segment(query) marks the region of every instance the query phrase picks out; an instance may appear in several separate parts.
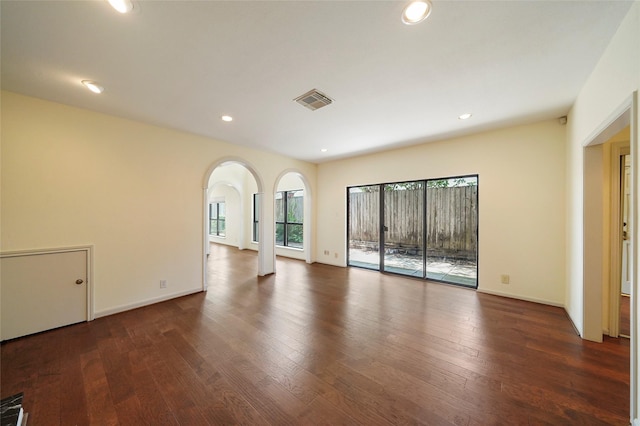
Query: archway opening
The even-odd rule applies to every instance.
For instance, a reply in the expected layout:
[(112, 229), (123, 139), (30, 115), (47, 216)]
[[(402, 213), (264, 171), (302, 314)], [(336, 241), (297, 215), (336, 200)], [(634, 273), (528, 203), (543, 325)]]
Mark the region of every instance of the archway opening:
[(264, 220), (262, 216), (263, 208), (263, 182), (255, 168), (242, 159), (229, 158), (216, 161), (206, 173), (203, 185), (203, 241), (204, 245), (203, 274), (204, 289), (208, 287), (209, 268), (216, 259), (210, 259), (212, 243), (233, 246), (241, 250), (250, 249), (258, 252), (258, 263), (256, 269), (257, 276), (266, 275), (273, 272), (273, 254), (265, 256), (265, 251), (273, 253), (272, 243), (264, 241), (262, 228), (258, 224)]

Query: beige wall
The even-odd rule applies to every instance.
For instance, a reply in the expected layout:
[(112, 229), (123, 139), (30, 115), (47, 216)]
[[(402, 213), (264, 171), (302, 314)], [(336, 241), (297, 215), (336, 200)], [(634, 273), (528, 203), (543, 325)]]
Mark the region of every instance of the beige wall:
[[(584, 150), (584, 167), (585, 171), (583, 180), (584, 184), (583, 191), (584, 197), (583, 201), (584, 211), (584, 227), (590, 231), (584, 238), (584, 244), (587, 249), (583, 251), (584, 263), (590, 267), (589, 273), (584, 275), (584, 287), (590, 286), (600, 288), (599, 301), (602, 297), (603, 279), (608, 271), (608, 261), (605, 265), (605, 216), (609, 213), (608, 204), (604, 204), (605, 191), (608, 187), (608, 176), (605, 169), (606, 161), (611, 156), (605, 155), (609, 152), (602, 143), (588, 148)], [(604, 314), (601, 302), (598, 309), (594, 309), (584, 320), (584, 327), (600, 331), (598, 337), (601, 341)]]
[[(303, 173), (313, 189), (316, 182), (316, 165), (245, 148), (186, 133), (165, 129), (2, 91), (1, 251), (95, 245), (94, 271), (95, 311), (98, 316), (201, 289), (203, 284), (204, 193), (207, 171), (217, 162), (229, 157), (240, 158), (250, 164), (261, 179), (266, 191), (274, 191), (277, 177), (285, 170), (294, 169)], [(265, 211), (266, 224), (273, 222), (273, 201)], [(159, 289), (160, 279), (168, 280), (168, 289)], [(265, 233), (273, 235), (273, 225)]]
[[(346, 186), (474, 174), (479, 174), (479, 290), (558, 305), (564, 304), (565, 230), (565, 147), (565, 127), (553, 120), (535, 124), (510, 128), (449, 140), (322, 164), (318, 166), (319, 195), (318, 202), (321, 212), (318, 216), (318, 261), (344, 266), (346, 260)], [(509, 274), (511, 278), (509, 286), (500, 283), (500, 274)], [(323, 255), (325, 249), (331, 251), (329, 256)]]

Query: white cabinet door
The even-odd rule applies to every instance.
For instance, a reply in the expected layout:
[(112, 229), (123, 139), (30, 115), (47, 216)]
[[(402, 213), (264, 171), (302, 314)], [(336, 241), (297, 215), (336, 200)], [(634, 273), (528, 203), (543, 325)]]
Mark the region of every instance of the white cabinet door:
[(2, 256), (0, 265), (1, 281), (1, 339), (5, 340), (27, 335), (87, 320), (87, 258), (88, 252), (85, 250), (21, 255)]

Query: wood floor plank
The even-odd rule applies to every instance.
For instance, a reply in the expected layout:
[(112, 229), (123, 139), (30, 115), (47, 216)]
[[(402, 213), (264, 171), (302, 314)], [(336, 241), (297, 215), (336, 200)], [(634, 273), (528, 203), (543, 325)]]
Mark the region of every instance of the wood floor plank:
[(237, 391), (252, 406), (271, 424), (276, 424), (287, 425), (296, 423), (295, 418), (292, 417), (269, 396), (261, 392), (259, 385), (259, 380), (254, 383), (255, 378), (249, 378), (236, 368), (236, 362), (226, 362), (222, 367), (223, 374), (229, 381), (233, 389)]
[(277, 258), (277, 274), (258, 278), (256, 252), (212, 244), (208, 267), (208, 291), (75, 325), (6, 342), (1, 345), (1, 397), (22, 391), (30, 425), (139, 425), (302, 425), (306, 424), (421, 425), (621, 425), (629, 424), (629, 339), (606, 339), (600, 344), (582, 340), (575, 333), (563, 309), (479, 293), (473, 290), (354, 268), (342, 268)]
[[(339, 393), (348, 398), (368, 407), (369, 409), (388, 422), (395, 425), (426, 424), (451, 424), (437, 413), (431, 412), (401, 396), (393, 393), (386, 387), (340, 362), (337, 362), (327, 368), (322, 375), (323, 380), (330, 382)], [(328, 398), (334, 395), (328, 394)]]
[[(357, 425), (372, 424), (370, 423), (364, 423), (364, 419), (360, 419), (352, 417), (348, 413), (332, 404), (321, 396), (317, 396), (306, 408), (304, 412), (300, 415), (298, 420), (301, 424), (318, 425)], [(373, 423), (375, 426), (377, 423)]]
[(87, 390), (86, 398), (90, 424), (113, 425), (119, 425), (118, 417), (112, 400), (107, 378), (103, 368), (102, 362), (99, 351), (96, 349), (81, 355), (80, 359), (83, 381)]

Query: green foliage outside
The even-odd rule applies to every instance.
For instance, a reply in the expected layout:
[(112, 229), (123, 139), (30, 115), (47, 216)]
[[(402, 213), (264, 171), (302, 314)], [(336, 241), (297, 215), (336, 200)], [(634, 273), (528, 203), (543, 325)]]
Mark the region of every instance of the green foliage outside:
[[(426, 180), (427, 188), (443, 188), (452, 187), (475, 186), (477, 185), (477, 178), (466, 178), (461, 178)], [(412, 181), (410, 182), (405, 182), (386, 184), (384, 186), (384, 191), (405, 190), (418, 190), (423, 188), (423, 181)], [(370, 193), (379, 191), (379, 185), (368, 186), (358, 187), (358, 191)]]

